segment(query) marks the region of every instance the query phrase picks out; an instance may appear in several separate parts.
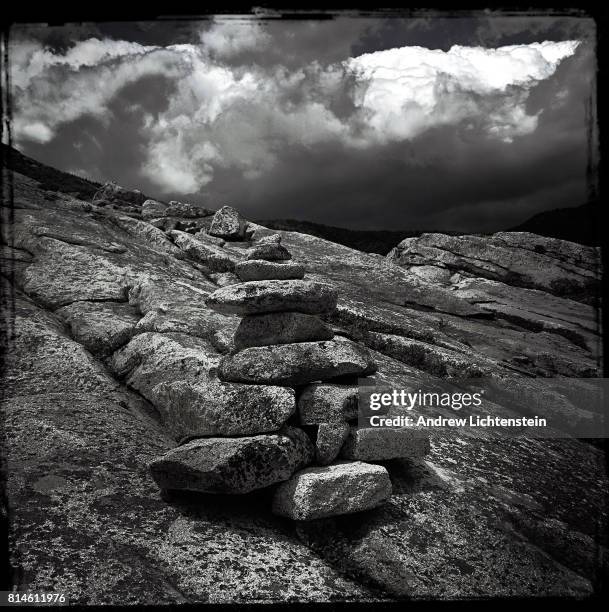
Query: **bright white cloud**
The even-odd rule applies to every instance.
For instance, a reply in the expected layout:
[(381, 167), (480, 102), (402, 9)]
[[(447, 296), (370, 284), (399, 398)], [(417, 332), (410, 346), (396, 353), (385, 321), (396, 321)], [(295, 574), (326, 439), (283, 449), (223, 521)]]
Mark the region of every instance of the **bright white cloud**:
[(64, 54), (56, 54), (36, 43), (30, 41), (15, 45), (11, 50), (11, 76), (13, 85), (19, 88), (26, 87), (33, 79), (44, 74), (51, 68), (55, 66), (65, 67), (75, 71), (85, 67), (96, 67), (116, 58), (121, 58), (127, 56), (136, 56), (144, 54), (155, 48), (124, 41), (102, 40), (92, 38), (78, 43)]
[[(252, 179), (270, 169), (289, 146), (311, 147), (324, 142), (338, 142), (347, 147), (365, 148), (393, 141), (412, 139), (434, 126), (461, 124), (482, 129), (488, 137), (508, 141), (536, 130), (537, 116), (527, 114), (526, 103), (532, 86), (553, 74), (561, 60), (575, 53), (578, 42), (547, 42), (490, 49), (454, 46), (447, 52), (416, 47), (403, 47), (356, 57), (326, 68), (315, 62), (291, 72), (281, 66), (265, 69), (257, 65), (234, 67), (224, 61), (240, 52), (270, 43), (268, 36), (256, 23), (216, 22), (201, 35), (202, 45), (181, 44), (161, 48), (117, 41), (91, 39), (78, 43), (64, 54), (55, 54), (33, 42), (14, 45), (11, 73), (16, 103), (14, 127), (17, 139), (50, 142), (59, 126), (89, 113), (111, 122), (108, 106), (122, 87), (149, 75), (163, 75), (176, 85), (165, 111), (144, 117), (148, 154), (141, 171), (167, 192), (194, 193), (213, 179), (216, 168), (231, 168)], [(341, 95), (351, 96), (357, 111), (348, 117), (337, 117), (330, 102)]]
[(11, 79), (15, 103), (14, 130), (17, 139), (31, 139), (41, 142), (48, 142), (53, 136), (58, 126), (88, 114), (109, 121), (108, 106), (121, 88), (146, 76), (159, 75), (178, 80), (186, 74), (188, 67), (184, 65), (180, 54), (162, 47), (147, 47), (137, 44), (91, 39), (77, 44), (65, 54), (53, 54), (40, 46), (36, 48), (33, 44), (17, 45), (11, 55)]
[(480, 47), (453, 46), (448, 52), (417, 47), (403, 47), (359, 56), (346, 62), (347, 68), (357, 74), (360, 85), (355, 103), (366, 113), (369, 132), (379, 140), (396, 140), (413, 138), (425, 130), (438, 125), (455, 124), (467, 119), (482, 120), (489, 134), (498, 135), (507, 140), (534, 130), (537, 124), (536, 117), (527, 115), (525, 105), (529, 91), (538, 82), (551, 76), (562, 59), (574, 54), (578, 41), (547, 42), (488, 49)]
[(17, 125), (20, 132), (25, 138), (37, 143), (43, 144), (51, 141), (54, 135), (54, 134), (45, 124), (35, 121), (31, 123), (25, 122), (21, 122)]

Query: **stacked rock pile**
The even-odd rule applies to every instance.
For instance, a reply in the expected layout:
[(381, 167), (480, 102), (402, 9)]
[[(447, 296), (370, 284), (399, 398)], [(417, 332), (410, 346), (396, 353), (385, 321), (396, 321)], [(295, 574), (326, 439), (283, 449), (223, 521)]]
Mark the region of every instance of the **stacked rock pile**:
[(235, 386), (240, 396), (252, 398), (238, 407), (244, 422), (253, 422), (250, 413), (257, 413), (256, 421), (265, 420), (264, 408), (256, 397), (262, 388), (282, 396), (282, 423), (270, 418), (276, 430), (252, 436), (200, 438), (179, 446), (151, 464), (152, 475), (162, 489), (186, 489), (205, 492), (242, 493), (276, 484), (271, 510), (277, 514), (300, 521), (367, 510), (385, 502), (391, 496), (391, 482), (385, 466), (368, 463), (399, 457), (421, 458), (428, 450), (429, 442), (412, 436), (410, 431), (402, 429), (358, 428), (358, 379), (374, 373), (377, 367), (367, 349), (344, 337), (335, 337), (334, 332), (319, 316), (333, 312), (337, 303), (337, 291), (328, 284), (304, 279), (305, 267), (292, 261), (278, 234), (259, 239), (247, 252), (245, 260), (236, 265), (235, 272), (241, 283), (223, 287), (207, 297), (206, 304), (220, 313), (238, 315), (241, 319), (234, 336), (234, 350), (219, 362), (216, 385)]

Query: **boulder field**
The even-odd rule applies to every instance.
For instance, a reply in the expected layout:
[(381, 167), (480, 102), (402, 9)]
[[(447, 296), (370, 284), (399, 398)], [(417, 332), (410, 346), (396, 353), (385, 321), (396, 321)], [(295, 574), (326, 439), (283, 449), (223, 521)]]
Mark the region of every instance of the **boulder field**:
[[(359, 379), (394, 388), (416, 388), (455, 376), (510, 376), (533, 388), (538, 379), (559, 376), (582, 378), (601, 375), (598, 317), (599, 249), (520, 232), (478, 236), (428, 234), (401, 242), (387, 257), (359, 252), (306, 234), (272, 231), (247, 221), (233, 208), (152, 201), (142, 194), (107, 185), (90, 202), (44, 189), (30, 177), (12, 172), (13, 200), (3, 205), (2, 292), (4, 358), (2, 400), (11, 568), (17, 590), (68, 592), (73, 604), (360, 602), (502, 596), (588, 597), (597, 589), (605, 553), (608, 488), (603, 451), (583, 439), (494, 438), (483, 430), (416, 438), (399, 429), (371, 433), (357, 424)], [(578, 410), (567, 401), (554, 408), (574, 417)]]

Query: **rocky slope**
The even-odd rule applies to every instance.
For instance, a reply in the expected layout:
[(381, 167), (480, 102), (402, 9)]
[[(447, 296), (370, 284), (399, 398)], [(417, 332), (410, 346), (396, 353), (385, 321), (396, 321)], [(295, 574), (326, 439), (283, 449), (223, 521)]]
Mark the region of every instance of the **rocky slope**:
[[(602, 451), (583, 441), (495, 437), (483, 434), (434, 436), (426, 459), (380, 461), (390, 474), (394, 494), (384, 506), (356, 514), (295, 522), (268, 512), (276, 485), (240, 496), (159, 492), (147, 466), (179, 444), (162, 415), (176, 389), (203, 389), (233, 345), (239, 317), (214, 311), (204, 302), (212, 292), (236, 282), (235, 266), (245, 260), (246, 249), (275, 232), (254, 224), (242, 228), (242, 240), (225, 242), (208, 234), (213, 211), (194, 211), (187, 206), (121, 201), (83, 201), (60, 191), (47, 192), (35, 179), (13, 173), (14, 207), (3, 207), (3, 318), (6, 343), (2, 402), (6, 431), (12, 565), (19, 590), (66, 590), (74, 602), (91, 603), (342, 601), (513, 595), (589, 596), (599, 581), (605, 547), (607, 484)], [(598, 376), (600, 352), (595, 292), (598, 284), (598, 250), (531, 234), (497, 234), (489, 238), (428, 234), (404, 241), (387, 257), (359, 252), (303, 233), (279, 232), (295, 263), (305, 264), (309, 280), (331, 284), (339, 293), (337, 309), (323, 318), (336, 334), (366, 346), (377, 364), (376, 381), (399, 388), (418, 386), (436, 377), (508, 373), (534, 384), (537, 376)]]

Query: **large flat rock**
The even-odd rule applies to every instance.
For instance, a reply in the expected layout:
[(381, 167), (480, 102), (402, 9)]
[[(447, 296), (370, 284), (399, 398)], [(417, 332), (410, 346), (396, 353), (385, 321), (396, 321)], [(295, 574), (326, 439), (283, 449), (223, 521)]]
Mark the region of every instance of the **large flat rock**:
[(338, 295), (336, 289), (325, 283), (301, 280), (271, 280), (267, 281), (252, 281), (220, 289), (211, 294), (206, 300), (206, 304), (211, 308), (225, 314), (231, 314), (244, 315), (286, 311), (295, 311), (310, 314), (319, 314), (331, 312), (336, 306)]
[(273, 513), (296, 520), (309, 520), (369, 510), (382, 504), (391, 496), (392, 487), (388, 472), (384, 467), (360, 462), (341, 462), (329, 466), (307, 468), (297, 473), (279, 486), (273, 499)]
[(594, 350), (597, 341), (598, 323), (598, 310), (592, 306), (571, 299), (555, 296), (544, 291), (511, 286), (505, 283), (481, 278), (463, 278), (453, 284), (455, 294), (492, 312), (495, 316), (535, 332), (546, 332), (564, 336), (575, 344), (589, 350)]
[(599, 290), (599, 280), (600, 258), (598, 249), (552, 238), (548, 238), (525, 232), (499, 232), (490, 236), (450, 236), (438, 233), (426, 233), (416, 238), (406, 238), (388, 254), (388, 258), (406, 267), (433, 266), (455, 272), (504, 282), (515, 286), (543, 290), (555, 295), (587, 302), (593, 301)]
[(150, 471), (157, 485), (162, 489), (195, 491), (213, 493), (242, 494), (280, 482), (290, 477), (294, 472), (310, 463), (313, 457), (312, 444), (304, 432), (295, 428), (287, 428), (280, 433), (237, 438), (206, 438), (195, 440), (172, 450), (150, 464)]
[(316, 342), (304, 342), (273, 346), (248, 348), (223, 358), (219, 367), (218, 374), (221, 379), (227, 381), (265, 384), (292, 385), (301, 385), (320, 380), (325, 380), (347, 375), (364, 376), (375, 371), (376, 366), (367, 349), (347, 340), (339, 340)]
[(178, 380), (155, 385), (151, 393), (151, 398), (161, 417), (161, 421), (169, 434), (179, 441), (192, 437), (211, 436), (237, 436), (250, 435), (278, 430), (295, 411), (294, 391), (289, 388), (264, 385), (249, 385), (217, 382), (212, 380), (193, 383), (186, 380)]

